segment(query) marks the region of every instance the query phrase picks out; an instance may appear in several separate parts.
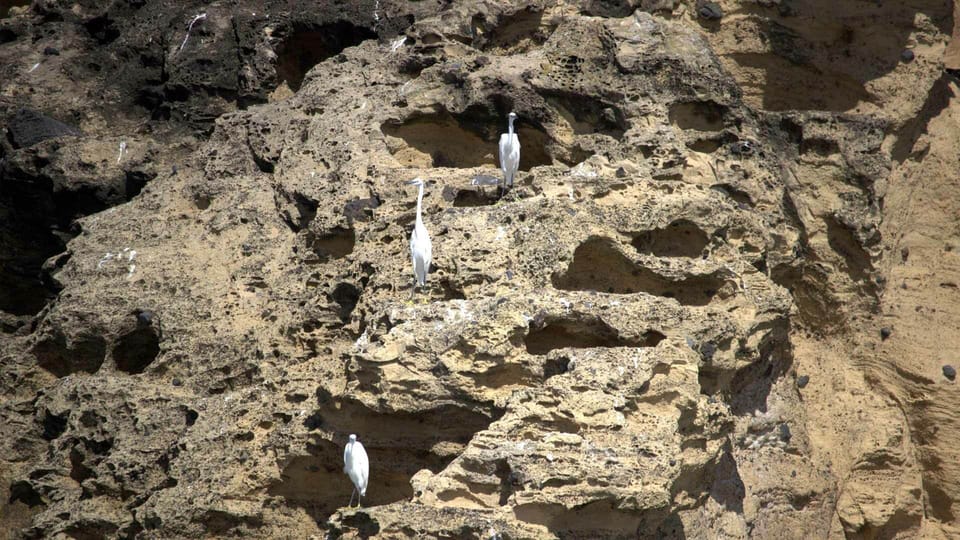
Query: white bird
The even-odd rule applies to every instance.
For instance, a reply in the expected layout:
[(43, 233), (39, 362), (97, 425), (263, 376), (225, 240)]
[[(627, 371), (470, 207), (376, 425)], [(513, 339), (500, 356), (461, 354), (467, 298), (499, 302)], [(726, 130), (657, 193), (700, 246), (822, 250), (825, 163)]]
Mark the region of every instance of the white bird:
[(410, 238), (410, 249), (415, 279), (415, 286), (425, 286), (426, 280), (432, 259), (432, 244), (427, 230), (422, 219), (422, 201), (424, 190), (424, 180), (419, 178), (406, 182), (410, 185), (417, 185), (419, 189), (417, 201), (416, 216), (416, 222)]
[(520, 157), (520, 145), (518, 137), (514, 131), (514, 122), (517, 117), (516, 113), (510, 112), (508, 116), (508, 133), (502, 134), (499, 141), (499, 155), (500, 165), (504, 175), (505, 187), (512, 187), (514, 177), (518, 169)]
[(360, 499), (365, 495), (368, 484), (369, 474), (369, 460), (363, 445), (358, 441), (355, 434), (351, 434), (344, 451), (344, 471), (351, 479), (355, 487), (348, 506), (352, 506), (353, 496), (359, 492), (358, 503), (358, 508), (360, 505)]

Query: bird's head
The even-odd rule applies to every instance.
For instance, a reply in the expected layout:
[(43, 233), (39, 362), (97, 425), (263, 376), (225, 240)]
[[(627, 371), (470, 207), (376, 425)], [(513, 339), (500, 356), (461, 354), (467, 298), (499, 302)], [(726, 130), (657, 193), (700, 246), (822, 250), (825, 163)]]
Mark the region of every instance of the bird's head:
[(420, 186), (425, 185), (425, 181), (421, 178), (419, 177), (412, 180), (406, 182), (407, 186), (408, 185)]
[(511, 111), (508, 115), (509, 120), (512, 120), (510, 121), (516, 120), (517, 116), (517, 114), (516, 113)]
[(349, 442), (353, 443), (356, 442), (357, 438), (358, 437), (354, 434), (350, 434), (349, 437)]

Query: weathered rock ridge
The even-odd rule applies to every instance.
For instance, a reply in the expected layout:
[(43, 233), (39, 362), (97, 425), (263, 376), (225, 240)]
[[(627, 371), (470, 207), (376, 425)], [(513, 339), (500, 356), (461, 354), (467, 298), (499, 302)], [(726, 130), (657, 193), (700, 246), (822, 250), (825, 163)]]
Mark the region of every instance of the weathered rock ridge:
[[(405, 1), (176, 3), (36, 1), (1, 3), (0, 76), (0, 500), (0, 529), (13, 538), (195, 538), (948, 538), (960, 535), (952, 506), (960, 492), (954, 349), (959, 344), (957, 233), (960, 114), (950, 48), (954, 6), (947, 2), (845, 3), (818, 0), (426, 2)], [(423, 216), (433, 239), (434, 266), (425, 289), (413, 292), (408, 241), (415, 210), (414, 176), (427, 180)], [(496, 141), (514, 110), (523, 151), (515, 187), (504, 194), (481, 179), (498, 176)], [(345, 508), (352, 486), (342, 470), (343, 444), (355, 432), (371, 457), (371, 479), (363, 508)]]

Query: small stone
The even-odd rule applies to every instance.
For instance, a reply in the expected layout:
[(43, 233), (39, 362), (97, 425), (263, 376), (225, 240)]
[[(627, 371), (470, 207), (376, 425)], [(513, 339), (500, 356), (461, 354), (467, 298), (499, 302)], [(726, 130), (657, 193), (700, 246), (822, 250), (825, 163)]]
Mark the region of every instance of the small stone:
[(888, 339), (892, 333), (892, 328), (888, 327), (882, 327), (880, 330), (881, 338), (884, 340)]
[(698, 13), (700, 17), (710, 20), (718, 20), (722, 18), (724, 14), (720, 6), (714, 2), (703, 2), (698, 8)]
[(178, 378), (174, 378), (172, 381), (172, 385), (177, 387), (182, 386), (182, 381)]
[(803, 376), (798, 377), (796, 383), (798, 388), (803, 389), (809, 382), (809, 376), (805, 375), (801, 375)]
[(155, 316), (153, 312), (148, 310), (144, 310), (142, 311), (138, 311), (137, 315), (137, 322), (139, 326), (150, 326), (152, 323)]
[(617, 178), (623, 178), (627, 176), (627, 173), (624, 167), (620, 167), (619, 166), (615, 173)]
[(752, 155), (755, 149), (754, 145), (751, 141), (747, 140), (741, 141), (735, 141), (729, 144), (728, 148), (730, 152), (736, 155), (743, 156), (747, 156)]
[(951, 381), (955, 380), (956, 376), (956, 369), (951, 365), (945, 365), (942, 367), (942, 371), (945, 377)]
[(51, 47), (50, 48), (49, 46), (44, 48), (43, 53), (44, 55), (49, 56), (59, 56), (60, 52), (57, 48)]
[(779, 427), (779, 435), (781, 440), (785, 442), (789, 442), (792, 436), (789, 426), (786, 424), (781, 424)]
[(912, 62), (915, 58), (915, 54), (911, 49), (906, 49), (902, 51), (900, 56), (902, 61), (906, 63)]

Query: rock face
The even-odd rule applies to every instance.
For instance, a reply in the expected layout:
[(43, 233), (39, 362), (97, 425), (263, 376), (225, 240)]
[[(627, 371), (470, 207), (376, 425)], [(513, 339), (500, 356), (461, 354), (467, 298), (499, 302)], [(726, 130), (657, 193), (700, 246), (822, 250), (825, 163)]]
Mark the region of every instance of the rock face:
[[(927, 538), (959, 535), (951, 502), (960, 496), (956, 386), (943, 369), (960, 339), (955, 235), (958, 115), (955, 82), (941, 64), (953, 26), (951, 6), (848, 5), (836, 2), (351, 2), (322, 7), (296, 2), (235, 2), (186, 11), (180, 3), (77, 4), (38, 0), (0, 21), (0, 318), (0, 528), (15, 538), (369, 537), (518, 538)], [(427, 179), (423, 217), (433, 240), (434, 264), (425, 289), (414, 291), (408, 244), (415, 210), (414, 176)], [(504, 195), (484, 178), (499, 176), (495, 145), (510, 111), (517, 112), (522, 161), (514, 188)], [(342, 471), (343, 444), (356, 433), (372, 460), (363, 508), (345, 509), (353, 485)]]

